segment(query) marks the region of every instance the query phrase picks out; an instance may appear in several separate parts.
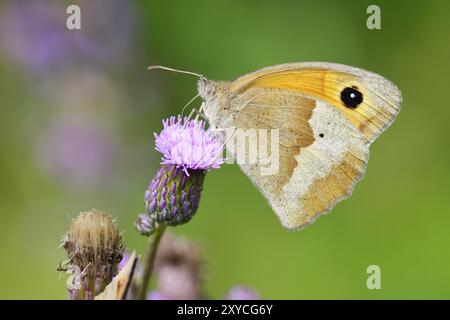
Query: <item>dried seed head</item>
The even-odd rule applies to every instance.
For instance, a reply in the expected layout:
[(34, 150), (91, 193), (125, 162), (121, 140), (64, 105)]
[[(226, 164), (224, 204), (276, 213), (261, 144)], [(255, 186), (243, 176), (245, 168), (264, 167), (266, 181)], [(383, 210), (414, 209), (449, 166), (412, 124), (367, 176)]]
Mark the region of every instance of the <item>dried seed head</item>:
[(72, 283), (70, 288), (72, 291), (74, 286), (80, 289), (80, 294), (78, 298), (88, 299), (103, 291), (104, 287), (109, 283), (117, 272), (118, 263), (122, 260), (123, 248), (119, 231), (112, 218), (109, 214), (94, 209), (90, 211), (80, 213), (72, 222), (70, 226), (69, 231), (62, 239), (62, 246), (68, 253), (68, 261), (66, 269), (71, 270), (79, 270), (76, 274), (72, 272)]
[(64, 243), (64, 248), (66, 249), (74, 264), (85, 267), (87, 263), (98, 263), (105, 264), (109, 262), (120, 262), (122, 254), (121, 236), (112, 218), (109, 214), (94, 209), (90, 211), (81, 213), (72, 222)]

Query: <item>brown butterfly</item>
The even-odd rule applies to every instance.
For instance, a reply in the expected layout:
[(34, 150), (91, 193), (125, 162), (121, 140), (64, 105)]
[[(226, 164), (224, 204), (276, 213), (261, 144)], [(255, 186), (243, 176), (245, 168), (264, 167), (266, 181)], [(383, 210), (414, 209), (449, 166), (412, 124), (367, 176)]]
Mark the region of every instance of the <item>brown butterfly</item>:
[[(273, 175), (261, 175), (262, 163), (240, 163), (240, 167), (269, 202), (283, 226), (292, 231), (313, 223), (317, 217), (329, 211), (340, 201), (350, 196), (355, 185), (363, 176), (369, 156), (369, 146), (386, 129), (392, 124), (399, 112), (402, 99), (400, 91), (394, 84), (377, 74), (358, 68), (333, 63), (305, 62), (271, 66), (242, 76), (232, 81), (212, 81), (199, 74), (182, 71), (199, 77), (198, 91), (204, 102), (201, 108), (212, 127), (222, 130), (233, 128), (243, 131), (251, 129), (278, 129), (279, 170)], [(257, 144), (260, 137), (256, 134), (247, 142)], [(151, 69), (158, 68), (180, 71), (154, 65)]]

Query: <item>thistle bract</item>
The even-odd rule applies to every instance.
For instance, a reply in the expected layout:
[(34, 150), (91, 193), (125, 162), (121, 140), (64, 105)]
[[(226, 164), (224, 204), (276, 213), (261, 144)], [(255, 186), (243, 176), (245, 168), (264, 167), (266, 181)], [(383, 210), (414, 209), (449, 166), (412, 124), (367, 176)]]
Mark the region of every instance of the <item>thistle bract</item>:
[(174, 165), (162, 165), (150, 185), (145, 195), (145, 202), (148, 212), (156, 223), (165, 223), (172, 226), (182, 224), (188, 222), (197, 211), (206, 170), (195, 170), (189, 169), (187, 174), (182, 168), (178, 168)]

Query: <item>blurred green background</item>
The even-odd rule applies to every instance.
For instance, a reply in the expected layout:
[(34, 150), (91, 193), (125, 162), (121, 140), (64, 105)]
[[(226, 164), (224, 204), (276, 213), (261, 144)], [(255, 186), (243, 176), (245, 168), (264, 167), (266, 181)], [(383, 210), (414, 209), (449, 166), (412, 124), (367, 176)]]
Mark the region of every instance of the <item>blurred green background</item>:
[[(143, 194), (159, 163), (159, 155), (154, 151), (152, 132), (160, 130), (162, 118), (179, 113), (182, 107), (196, 92), (196, 79), (161, 71), (149, 72), (145, 68), (152, 63), (203, 73), (210, 78), (227, 80), (265, 66), (294, 61), (329, 61), (352, 65), (375, 71), (397, 84), (404, 96), (403, 109), (394, 125), (374, 143), (366, 176), (357, 186), (353, 195), (306, 230), (294, 233), (283, 230), (267, 203), (236, 165), (229, 165), (208, 174), (199, 211), (193, 221), (174, 230), (202, 245), (207, 266), (207, 289), (212, 298), (222, 298), (233, 285), (242, 284), (255, 288), (263, 298), (312, 299), (450, 298), (450, 141), (450, 108), (447, 97), (450, 71), (450, 3), (443, 1), (229, 1), (121, 1), (112, 0), (70, 1), (1, 1), (0, 13), (0, 298), (65, 299), (65, 276), (55, 270), (65, 253), (57, 247), (72, 218), (80, 211), (97, 208), (116, 216), (127, 246), (142, 251), (146, 241), (135, 232), (133, 225), (136, 215), (144, 210)], [(65, 26), (67, 4), (80, 4), (83, 30), (70, 32)], [(371, 3), (381, 6), (382, 30), (366, 29), (366, 9)], [(381, 266), (382, 290), (368, 290), (366, 268), (373, 264)]]

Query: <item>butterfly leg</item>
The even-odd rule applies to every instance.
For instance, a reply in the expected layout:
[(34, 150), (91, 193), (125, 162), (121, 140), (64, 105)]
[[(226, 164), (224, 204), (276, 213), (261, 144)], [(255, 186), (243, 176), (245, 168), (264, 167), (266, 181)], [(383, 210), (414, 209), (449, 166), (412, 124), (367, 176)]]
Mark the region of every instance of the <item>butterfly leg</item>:
[(200, 117), (207, 122), (208, 122), (208, 120), (205, 114), (199, 111), (202, 109), (198, 110), (195, 108), (193, 108), (189, 114), (186, 119), (187, 119), (183, 126), (185, 128), (190, 120), (191, 120), (195, 112), (196, 115), (195, 120), (196, 121), (197, 121), (199, 117)]
[[(182, 109), (181, 114), (183, 116), (185, 110), (195, 99), (199, 97), (199, 94), (198, 94), (191, 99), (184, 105)], [(192, 114), (192, 110), (191, 113), (188, 117), (189, 120)]]
[(196, 116), (195, 121), (196, 119), (197, 121), (200, 116), (203, 120), (208, 121), (208, 120), (206, 116), (202, 111), (204, 109), (203, 104), (202, 104), (200, 108), (198, 109), (200, 110), (194, 109), (195, 114), (196, 112)]

